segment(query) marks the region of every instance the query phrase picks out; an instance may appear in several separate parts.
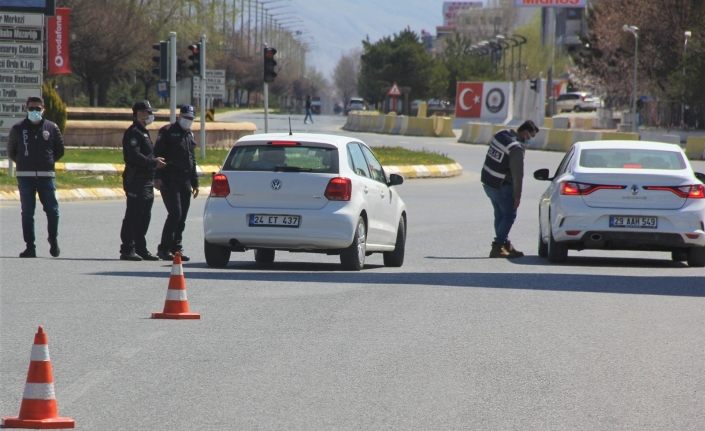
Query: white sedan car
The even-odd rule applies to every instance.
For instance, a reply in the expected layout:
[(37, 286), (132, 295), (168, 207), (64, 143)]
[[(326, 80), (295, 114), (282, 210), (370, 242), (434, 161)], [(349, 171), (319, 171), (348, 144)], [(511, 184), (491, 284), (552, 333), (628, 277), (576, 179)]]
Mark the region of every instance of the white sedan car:
[(670, 251), (674, 261), (687, 261), (691, 267), (705, 267), (705, 175), (694, 172), (679, 145), (644, 141), (592, 141), (575, 143), (560, 163), (554, 176), (549, 178), (549, 169), (540, 169), (533, 173), (536, 179), (552, 181), (540, 199), (538, 254), (552, 262), (565, 262), (569, 250), (597, 249), (626, 250)]
[(272, 264), (276, 250), (338, 254), (343, 268), (350, 270), (363, 269), (366, 255), (382, 252), (385, 266), (401, 266), (404, 260), (407, 220), (406, 206), (394, 186), (402, 184), (404, 178), (396, 174), (387, 174), (369, 147), (358, 139), (338, 135), (296, 134), (259, 134), (242, 137), (231, 149), (220, 172), (214, 175), (204, 214), (204, 249), (207, 264), (212, 267), (226, 267), (232, 251), (255, 250), (255, 262), (262, 264)]

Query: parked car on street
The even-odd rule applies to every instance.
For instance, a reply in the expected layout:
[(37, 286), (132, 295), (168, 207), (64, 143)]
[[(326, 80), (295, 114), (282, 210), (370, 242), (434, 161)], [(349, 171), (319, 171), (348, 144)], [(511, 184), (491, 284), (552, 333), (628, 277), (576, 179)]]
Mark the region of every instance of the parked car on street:
[(233, 251), (240, 252), (253, 249), (255, 261), (260, 264), (272, 264), (276, 251), (337, 254), (344, 269), (359, 270), (364, 267), (366, 255), (382, 252), (385, 266), (400, 267), (404, 261), (407, 219), (406, 206), (396, 188), (404, 180), (400, 175), (387, 173), (368, 146), (357, 138), (322, 134), (256, 134), (241, 138), (232, 147), (219, 173), (214, 176), (204, 212), (204, 251), (207, 264), (212, 267), (226, 267)]
[(705, 267), (705, 174), (694, 172), (680, 145), (642, 141), (591, 141), (575, 143), (560, 163), (555, 174), (550, 178), (548, 169), (540, 169), (534, 172), (535, 179), (551, 182), (539, 202), (539, 225), (538, 254), (552, 262), (566, 261), (569, 250), (594, 249), (668, 251), (674, 261), (686, 261), (692, 267)]
[(576, 112), (587, 111), (592, 111), (596, 110), (602, 106), (602, 101), (600, 97), (592, 95), (591, 93), (585, 92), (571, 92), (569, 93), (560, 94), (556, 100), (556, 108), (558, 112), (568, 112), (572, 111)]

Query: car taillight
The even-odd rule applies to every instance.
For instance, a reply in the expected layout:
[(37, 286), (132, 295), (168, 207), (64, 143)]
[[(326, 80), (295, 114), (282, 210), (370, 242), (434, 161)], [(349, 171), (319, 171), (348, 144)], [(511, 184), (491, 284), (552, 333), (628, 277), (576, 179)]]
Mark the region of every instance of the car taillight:
[(659, 191), (669, 191), (673, 193), (682, 198), (697, 199), (705, 199), (705, 185), (697, 184), (698, 185), (674, 186), (645, 186), (644, 189), (646, 190)]
[(230, 189), (228, 181), (227, 176), (223, 174), (215, 174), (212, 179), (211, 189), (210, 193), (210, 197), (227, 197), (230, 193)]
[(271, 144), (273, 146), (281, 146), (285, 147), (290, 146), (297, 146), (301, 144), (299, 142), (291, 141), (272, 141)]
[(575, 182), (568, 181), (561, 183), (560, 194), (572, 196), (573, 195), (587, 195), (592, 193), (595, 191), (603, 189), (623, 189), (627, 187), (623, 185), (614, 185), (594, 184)]
[(337, 201), (349, 201), (351, 198), (352, 186), (350, 178), (340, 177), (336, 177), (331, 179), (327, 185), (324, 195), (328, 200)]

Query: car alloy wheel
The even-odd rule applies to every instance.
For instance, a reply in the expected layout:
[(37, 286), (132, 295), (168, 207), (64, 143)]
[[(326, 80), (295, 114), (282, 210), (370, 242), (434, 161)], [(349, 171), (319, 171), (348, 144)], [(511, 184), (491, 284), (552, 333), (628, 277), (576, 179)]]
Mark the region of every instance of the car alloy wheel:
[(341, 252), (340, 259), (343, 269), (357, 271), (363, 269), (366, 255), (366, 225), (363, 218), (359, 217), (356, 230), (354, 235), (352, 244)]

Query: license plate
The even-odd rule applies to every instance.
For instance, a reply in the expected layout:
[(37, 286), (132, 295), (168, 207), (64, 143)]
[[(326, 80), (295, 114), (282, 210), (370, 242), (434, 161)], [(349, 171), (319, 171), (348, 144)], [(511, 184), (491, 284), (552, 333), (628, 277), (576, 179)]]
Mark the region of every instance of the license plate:
[(263, 226), (286, 227), (299, 228), (300, 216), (296, 215), (283, 215), (279, 214), (275, 215), (271, 214), (249, 214), (249, 226)]
[(610, 217), (609, 226), (612, 228), (632, 228), (657, 229), (657, 217), (653, 216), (622, 216), (612, 215)]

